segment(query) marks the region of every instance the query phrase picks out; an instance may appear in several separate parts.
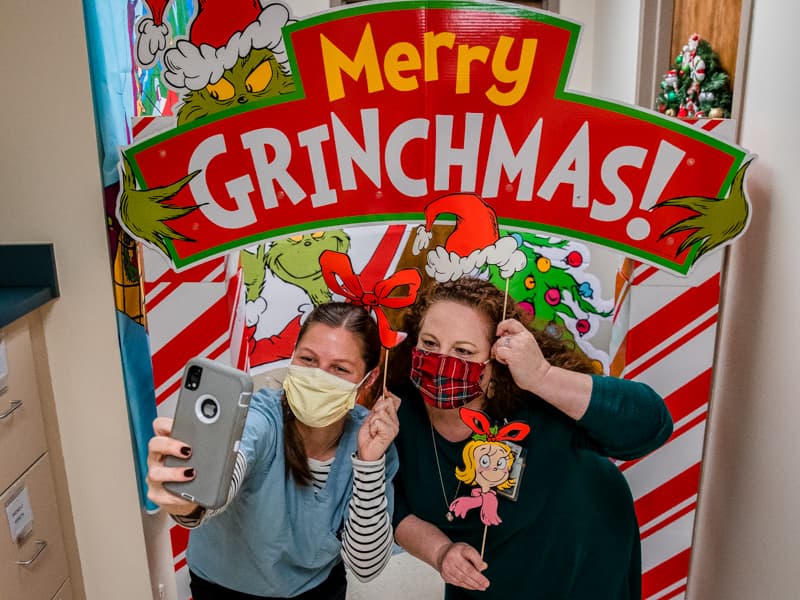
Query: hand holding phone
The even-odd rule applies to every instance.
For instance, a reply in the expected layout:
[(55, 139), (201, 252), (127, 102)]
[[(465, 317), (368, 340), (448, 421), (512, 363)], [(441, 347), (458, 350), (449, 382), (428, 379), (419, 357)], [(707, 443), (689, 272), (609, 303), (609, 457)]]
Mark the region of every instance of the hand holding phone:
[(253, 388), (253, 382), (249, 375), (237, 369), (203, 358), (195, 358), (188, 362), (184, 371), (171, 434), (171, 438), (189, 446), (192, 454), (187, 458), (166, 454), (163, 466), (194, 470), (194, 478), (188, 481), (164, 481), (163, 486), (172, 493), (192, 503), (211, 509), (221, 507), (226, 501), (241, 437)]
[(148, 471), (146, 479), (147, 485), (147, 496), (149, 500), (172, 515), (185, 516), (194, 513), (198, 505), (173, 494), (165, 489), (164, 483), (170, 481), (188, 481), (194, 478), (194, 468), (186, 466), (179, 468), (168, 468), (164, 466), (165, 457), (172, 455), (186, 460), (191, 454), (191, 447), (180, 440), (172, 438), (173, 419), (169, 417), (159, 417), (154, 420), (153, 425), (155, 436), (150, 439), (148, 446), (148, 455), (147, 459)]

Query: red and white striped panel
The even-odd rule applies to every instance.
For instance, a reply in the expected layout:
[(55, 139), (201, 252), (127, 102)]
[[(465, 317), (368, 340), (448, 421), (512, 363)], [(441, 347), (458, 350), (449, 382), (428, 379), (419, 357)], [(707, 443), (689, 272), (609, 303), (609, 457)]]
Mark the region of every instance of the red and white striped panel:
[[(612, 374), (648, 383), (665, 398), (674, 422), (674, 433), (663, 447), (640, 460), (619, 463), (632, 489), (642, 540), (643, 598), (651, 600), (683, 599), (686, 593), (693, 531), (698, 495), (715, 348), (721, 287), (722, 251), (699, 260), (688, 277), (677, 277), (630, 259), (625, 260), (617, 278), (615, 311), (610, 352)], [(704, 129), (730, 141), (735, 134), (735, 125), (731, 120), (690, 120), (693, 126)]]
[(618, 308), (614, 324), (615, 329), (625, 334), (614, 336), (612, 374), (648, 383), (665, 398), (674, 422), (674, 431), (669, 441), (661, 448), (642, 459), (619, 463), (632, 489), (642, 540), (643, 598), (663, 600), (685, 596), (710, 390), (719, 306), (721, 253), (701, 259), (689, 277), (679, 278), (634, 261), (626, 260), (620, 273), (617, 289)]
[(137, 116), (132, 119), (132, 136), (135, 143), (141, 142), (145, 139), (177, 127), (177, 117), (173, 116)]
[[(181, 382), (183, 367), (191, 357), (202, 356), (247, 369), (247, 355), (243, 333), (244, 321), (244, 303), (242, 291), (242, 273), (236, 255), (214, 260), (177, 274), (169, 270), (158, 272), (158, 267), (166, 264), (163, 258), (148, 249), (145, 253), (145, 305), (150, 335), (151, 354), (158, 415), (172, 416)], [(174, 524), (170, 531), (176, 580), (181, 600), (189, 598), (188, 579), (185, 557), (188, 531)]]
[[(244, 322), (244, 301), (242, 291), (242, 274), (236, 254), (225, 259), (217, 259), (181, 273), (175, 273), (170, 270), (158, 271), (165, 264), (163, 257), (150, 250), (145, 250), (145, 307), (150, 335), (151, 355), (158, 415), (173, 416), (184, 365), (191, 357), (202, 356), (247, 369), (247, 352), (243, 334)], [(182, 600), (190, 598), (185, 553), (188, 541), (188, 531), (174, 524), (170, 531), (178, 597)]]
[(176, 596), (178, 600), (191, 600), (192, 596), (189, 586), (189, 571), (185, 555), (186, 549), (188, 546), (189, 530), (173, 524), (170, 530), (170, 534), (171, 546), (173, 550), (173, 562), (175, 574), (176, 592)]

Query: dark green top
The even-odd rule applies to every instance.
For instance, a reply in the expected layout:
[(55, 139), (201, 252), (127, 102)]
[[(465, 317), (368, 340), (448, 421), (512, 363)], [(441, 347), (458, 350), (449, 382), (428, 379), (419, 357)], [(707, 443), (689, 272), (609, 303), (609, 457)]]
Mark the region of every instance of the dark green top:
[[(641, 598), (641, 565), (639, 533), (631, 493), (624, 477), (608, 458), (633, 459), (648, 453), (663, 444), (672, 433), (672, 420), (662, 398), (644, 384), (608, 377), (594, 377), (590, 404), (584, 418), (576, 422), (532, 394), (525, 398), (525, 408), (507, 419), (526, 421), (532, 430), (520, 444), (526, 453), (524, 473), (520, 476), (517, 501), (499, 497), (498, 514), (503, 523), (488, 528), (484, 557), (490, 586), (486, 592), (474, 592), (446, 585), (445, 599), (492, 598), (535, 600), (628, 600)], [(453, 541), (464, 541), (480, 551), (484, 528), (477, 509), (470, 510), (464, 519), (446, 520), (447, 506), (454, 498), (459, 483), (455, 476), (455, 467), (462, 467), (461, 451), (467, 441), (452, 443), (434, 433), (447, 501), (443, 497), (432, 444), (431, 427), (422, 401), (411, 385), (404, 393), (399, 413), (400, 429), (396, 442), (401, 468), (393, 483), (396, 489), (395, 526), (410, 513), (439, 527)], [(471, 488), (462, 484), (457, 495), (468, 496)]]

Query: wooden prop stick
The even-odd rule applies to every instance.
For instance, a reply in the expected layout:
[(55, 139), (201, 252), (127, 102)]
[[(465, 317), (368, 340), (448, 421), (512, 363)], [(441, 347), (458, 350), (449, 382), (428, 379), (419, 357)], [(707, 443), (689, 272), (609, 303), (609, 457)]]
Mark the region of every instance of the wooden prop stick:
[(484, 529), (483, 538), (482, 542), (480, 555), (481, 561), (483, 561), (485, 546), (487, 536), (488, 526), (489, 525), (484, 525)]
[(389, 349), (390, 348), (386, 348), (383, 376), (383, 381), (381, 395), (386, 388), (386, 386), (388, 369)]
[(505, 282), (504, 303), (502, 317), (504, 321), (506, 317), (507, 304), (508, 300), (509, 288), (509, 283), (510, 279), (506, 277)]

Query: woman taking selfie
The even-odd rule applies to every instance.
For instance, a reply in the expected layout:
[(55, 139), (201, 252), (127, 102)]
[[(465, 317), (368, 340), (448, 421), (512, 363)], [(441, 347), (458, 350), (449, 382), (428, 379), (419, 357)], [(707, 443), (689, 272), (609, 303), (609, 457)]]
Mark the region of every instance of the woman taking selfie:
[(622, 474), (608, 458), (635, 459), (661, 446), (670, 436), (673, 423), (662, 399), (645, 384), (596, 375), (588, 359), (561, 342), (527, 328), (523, 312), (510, 299), (504, 320), (504, 294), (489, 282), (465, 277), (457, 281), (432, 285), (406, 314), (404, 328), (408, 333), (404, 367), (394, 351), (396, 390), (404, 400), (399, 412), (401, 427), (396, 441), (401, 467), (396, 479), (395, 536), (400, 546), (437, 569), (446, 583), (445, 598), (516, 598), (554, 600), (628, 600), (640, 597), (641, 562), (639, 533), (630, 490)]
[(390, 394), (379, 397), (371, 411), (355, 403), (359, 393), (369, 389), (377, 378), (381, 345), (375, 323), (363, 308), (342, 302), (319, 305), (302, 325), (282, 390), (261, 389), (252, 397), (227, 504), (210, 512), (167, 491), (164, 482), (192, 480), (193, 469), (165, 467), (164, 456), (189, 457), (192, 448), (170, 436), (172, 419), (156, 418), (148, 456), (148, 498), (170, 513), (177, 522), (192, 529), (186, 555), (190, 573), (193, 599), (249, 600), (275, 598), (344, 599), (347, 586), (343, 560), (359, 580), (370, 580), (382, 570), (392, 553), (391, 513), (393, 502), (392, 488), (386, 485), (398, 468), (392, 441), (399, 430), (396, 411), (400, 401)]

